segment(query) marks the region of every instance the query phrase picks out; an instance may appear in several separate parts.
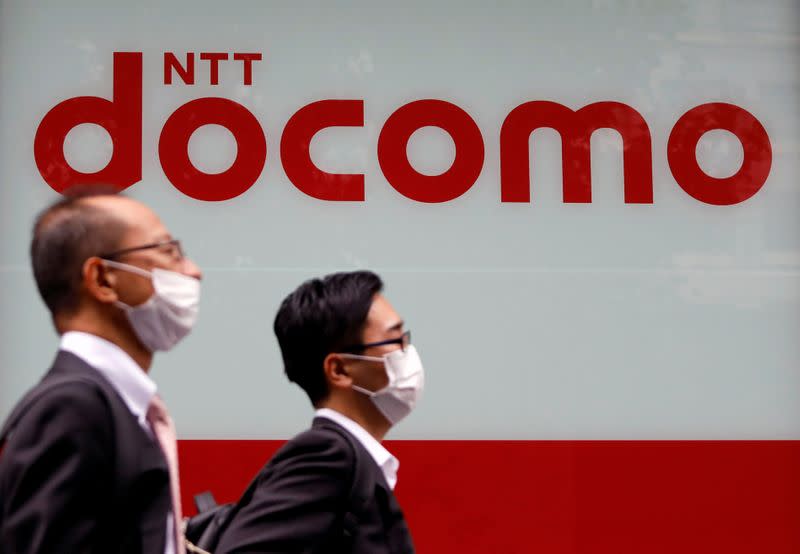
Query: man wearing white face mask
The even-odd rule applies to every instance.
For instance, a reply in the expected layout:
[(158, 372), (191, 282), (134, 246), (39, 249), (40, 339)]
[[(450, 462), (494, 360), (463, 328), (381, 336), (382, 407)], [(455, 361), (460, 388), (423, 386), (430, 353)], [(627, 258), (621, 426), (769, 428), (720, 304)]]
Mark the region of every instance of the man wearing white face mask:
[(49, 372), (18, 405), (4, 425), (0, 445), (0, 552), (28, 553), (79, 552), (102, 553), (184, 553), (179, 523), (181, 512), (174, 427), (149, 373), (155, 351), (167, 351), (190, 332), (197, 315), (201, 273), (155, 214), (141, 203), (106, 191), (86, 189), (81, 193), (66, 196), (42, 212), (35, 222), (30, 255), (37, 286), (61, 338), (59, 351)]
[(235, 509), (235, 514), (219, 543), (216, 553), (267, 552), (402, 554), (414, 552), (410, 533), (394, 496), (399, 461), (380, 444), (387, 431), (414, 409), (424, 384), (423, 367), (404, 324), (382, 293), (382, 281), (372, 272), (336, 273), (304, 283), (283, 301), (273, 325), (281, 349), (286, 375), (306, 392), (316, 410), (311, 428), (290, 440), (260, 472)]

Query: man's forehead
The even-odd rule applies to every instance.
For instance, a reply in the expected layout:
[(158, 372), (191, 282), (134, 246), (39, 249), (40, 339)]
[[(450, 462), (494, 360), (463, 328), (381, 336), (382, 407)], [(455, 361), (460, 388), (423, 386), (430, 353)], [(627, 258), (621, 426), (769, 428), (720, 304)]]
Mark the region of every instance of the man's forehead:
[(388, 300), (381, 294), (379, 293), (374, 296), (367, 318), (367, 324), (376, 328), (381, 331), (388, 331), (399, 324), (402, 325), (402, 321), (399, 315), (394, 309)]
[(126, 197), (109, 195), (86, 198), (84, 201), (103, 210), (112, 215), (126, 225), (131, 233), (151, 235), (155, 238), (169, 234), (156, 213), (147, 206), (135, 200)]
[(83, 198), (78, 201), (85, 204), (121, 217), (125, 217), (131, 214), (142, 214), (151, 210), (138, 201), (123, 196), (107, 195), (100, 195)]

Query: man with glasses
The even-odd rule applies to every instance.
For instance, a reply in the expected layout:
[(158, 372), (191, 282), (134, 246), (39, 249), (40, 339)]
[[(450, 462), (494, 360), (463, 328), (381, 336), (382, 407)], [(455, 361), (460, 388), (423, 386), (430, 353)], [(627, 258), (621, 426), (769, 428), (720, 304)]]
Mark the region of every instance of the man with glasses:
[(67, 195), (40, 213), (34, 225), (30, 253), (36, 285), (61, 339), (59, 350), (50, 370), (17, 406), (3, 427), (0, 445), (0, 553), (183, 553), (184, 549), (180, 527), (181, 513), (174, 427), (149, 373), (155, 351), (169, 350), (190, 331), (197, 315), (201, 273), (152, 210), (137, 201), (114, 194), (110, 190), (86, 189), (80, 193)]
[(234, 515), (215, 552), (219, 554), (241, 552), (368, 553), (409, 553), (414, 551), (409, 531), (393, 493), (397, 478), (398, 460), (380, 444), (389, 429), (412, 411), (423, 388), (423, 367), (401, 319), (381, 292), (383, 284), (375, 273), (361, 271), (335, 274), (305, 282), (283, 301), (273, 325), (282, 353), (286, 376), (305, 391), (316, 410), (311, 428), (290, 440), (263, 468), (235, 508)]

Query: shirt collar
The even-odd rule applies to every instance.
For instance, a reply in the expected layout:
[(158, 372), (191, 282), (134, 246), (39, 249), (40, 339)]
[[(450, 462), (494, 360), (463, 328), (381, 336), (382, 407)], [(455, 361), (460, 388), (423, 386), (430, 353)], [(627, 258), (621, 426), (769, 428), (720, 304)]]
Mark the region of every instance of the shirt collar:
[(157, 386), (147, 374), (129, 355), (116, 345), (95, 335), (83, 332), (71, 331), (62, 335), (60, 349), (76, 355), (103, 375), (112, 385), (121, 397), (129, 409), (140, 422), (145, 420), (148, 407), (152, 398), (156, 394)]
[(397, 474), (399, 467), (399, 460), (387, 450), (370, 434), (357, 423), (351, 419), (337, 411), (327, 408), (322, 408), (315, 411), (315, 416), (325, 418), (335, 422), (341, 426), (358, 440), (361, 445), (365, 448), (381, 470), (387, 483), (392, 490), (394, 489), (397, 481)]

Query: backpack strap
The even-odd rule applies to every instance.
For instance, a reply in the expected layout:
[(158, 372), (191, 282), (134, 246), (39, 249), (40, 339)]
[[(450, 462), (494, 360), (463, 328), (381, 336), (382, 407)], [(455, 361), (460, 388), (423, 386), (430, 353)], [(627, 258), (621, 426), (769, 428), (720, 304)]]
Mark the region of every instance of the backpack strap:
[(333, 430), (338, 434), (345, 438), (353, 452), (354, 456), (354, 477), (352, 482), (348, 499), (351, 506), (362, 507), (367, 503), (368, 499), (361, 493), (367, 483), (365, 474), (360, 469), (358, 451), (363, 448), (349, 432), (336, 424), (330, 426), (326, 426), (326, 428)]
[(348, 498), (347, 504), (338, 516), (342, 531), (341, 535), (337, 540), (342, 551), (348, 551), (352, 549), (352, 541), (357, 534), (360, 522), (358, 514), (364, 512), (372, 497), (371, 492), (368, 488), (368, 475), (362, 469), (358, 452), (363, 448), (354, 436), (334, 422), (334, 425), (325, 425), (324, 427), (333, 431), (345, 439), (352, 451), (354, 463), (353, 470), (353, 477)]

